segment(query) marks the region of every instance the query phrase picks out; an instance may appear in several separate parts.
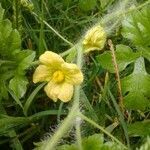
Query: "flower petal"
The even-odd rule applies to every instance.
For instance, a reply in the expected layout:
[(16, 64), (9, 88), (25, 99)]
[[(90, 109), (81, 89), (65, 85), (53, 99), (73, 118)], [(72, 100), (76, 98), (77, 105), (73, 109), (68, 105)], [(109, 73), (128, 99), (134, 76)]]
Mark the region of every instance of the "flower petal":
[(62, 84), (61, 90), (58, 96), (58, 97), (61, 101), (66, 102), (70, 101), (73, 95), (73, 85), (69, 84), (65, 82), (65, 83)]
[(57, 84), (53, 82), (51, 80), (45, 87), (44, 89), (48, 97), (49, 97), (54, 101), (56, 102), (58, 98), (62, 101), (65, 102), (69, 102), (67, 101), (71, 100), (73, 93), (73, 86), (69, 84), (64, 82), (65, 83)]
[(45, 86), (44, 90), (49, 98), (53, 99), (52, 100), (56, 102), (58, 98), (58, 95), (60, 91), (60, 86), (59, 86), (53, 82), (51, 81)]
[(64, 63), (63, 63), (61, 67), (62, 67), (62, 71), (64, 72), (65, 76), (65, 81), (70, 84), (75, 85), (81, 84), (83, 81), (83, 75), (80, 69), (76, 64)]
[(33, 82), (35, 83), (45, 81), (49, 81), (51, 79), (52, 75), (51, 69), (50, 71), (49, 68), (47, 66), (43, 65), (39, 65), (36, 69), (33, 75)]
[(51, 51), (46, 51), (45, 53), (41, 55), (39, 59), (41, 63), (50, 67), (51, 67), (55, 68), (56, 66), (56, 68), (62, 64), (60, 63), (64, 63), (64, 61), (62, 57), (55, 53)]

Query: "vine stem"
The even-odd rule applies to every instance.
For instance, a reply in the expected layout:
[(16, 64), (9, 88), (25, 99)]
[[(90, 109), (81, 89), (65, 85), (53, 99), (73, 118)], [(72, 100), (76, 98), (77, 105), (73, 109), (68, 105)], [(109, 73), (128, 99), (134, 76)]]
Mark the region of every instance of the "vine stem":
[(119, 105), (121, 109), (122, 112), (124, 112), (123, 98), (122, 94), (121, 83), (120, 79), (119, 70), (117, 63), (115, 52), (113, 44), (111, 40), (109, 38), (108, 43), (109, 47), (110, 45), (110, 49), (112, 53), (112, 59), (115, 71), (116, 78), (117, 82), (118, 89), (119, 99)]
[(76, 137), (79, 150), (83, 150), (82, 146), (82, 142), (81, 131), (80, 126), (82, 121), (80, 117), (77, 116), (76, 119), (76, 123), (75, 121), (76, 125), (75, 128), (76, 126)]
[[(79, 150), (83, 150), (82, 145), (82, 140), (80, 127), (81, 123), (81, 118), (78, 116), (76, 116), (75, 126), (76, 130), (76, 138), (78, 146), (78, 148)], [(83, 54), (83, 50), (81, 45), (80, 42), (77, 46), (76, 44), (75, 46), (77, 50), (77, 64), (81, 69), (82, 67), (82, 62)], [(74, 101), (76, 103), (77, 107), (77, 114), (80, 113), (80, 86), (76, 86), (75, 88), (76, 88), (75, 92)]]
[(65, 118), (60, 126), (51, 138), (46, 141), (41, 148), (43, 150), (50, 150), (55, 149), (55, 145), (56, 146), (58, 142), (69, 129), (73, 124), (74, 120), (76, 116), (76, 112), (77, 106), (74, 102), (74, 104), (71, 109), (71, 110), (66, 118), (66, 120)]

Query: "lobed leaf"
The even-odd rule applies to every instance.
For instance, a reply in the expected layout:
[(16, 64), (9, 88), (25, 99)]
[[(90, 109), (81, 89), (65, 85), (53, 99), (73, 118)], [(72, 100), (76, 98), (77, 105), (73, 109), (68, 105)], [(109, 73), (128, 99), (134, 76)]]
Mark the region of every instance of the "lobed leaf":
[(149, 6), (145, 7), (142, 9), (138, 11), (139, 10), (135, 10), (137, 11), (131, 14), (125, 19), (123, 20), (122, 24), (123, 28), (122, 31), (122, 35), (126, 38), (132, 41), (137, 47), (141, 46), (142, 47), (149, 47), (150, 45), (149, 43), (150, 39), (150, 20), (149, 22), (150, 18), (150, 6), (148, 5)]
[(0, 83), (1, 87), (0, 89), (0, 93), (4, 98), (8, 98), (7, 90), (8, 82), (9, 80), (9, 87), (18, 99), (24, 96), (24, 95), (26, 91), (27, 87), (26, 87), (28, 82), (25, 76), (25, 72), (30, 66), (35, 57), (35, 52), (34, 52), (30, 50), (21, 50), (21, 38), (19, 32), (15, 29), (12, 28), (12, 23), (7, 19), (3, 19), (4, 9), (3, 10), (0, 4)]
[[(128, 65), (136, 60), (140, 55), (140, 53), (136, 52), (138, 53), (133, 52), (131, 48), (127, 46), (123, 45), (119, 44), (121, 45), (117, 45), (116, 47), (116, 51), (115, 52), (118, 66), (119, 70), (119, 71), (123, 71), (127, 66)], [(113, 73), (115, 72), (114, 67), (114, 65), (112, 59), (112, 55), (111, 51), (107, 51), (105, 52), (97, 57), (97, 58), (99, 62), (102, 66), (104, 68), (110, 72)]]
[(150, 75), (146, 72), (145, 67), (144, 58), (142, 57), (138, 59), (137, 59), (134, 65), (134, 70), (132, 74), (126, 77), (121, 80), (123, 94), (125, 95), (124, 98), (124, 102), (127, 108), (137, 110), (137, 109), (144, 110), (149, 107), (150, 107), (150, 100), (149, 102), (150, 94), (149, 96), (150, 90)]

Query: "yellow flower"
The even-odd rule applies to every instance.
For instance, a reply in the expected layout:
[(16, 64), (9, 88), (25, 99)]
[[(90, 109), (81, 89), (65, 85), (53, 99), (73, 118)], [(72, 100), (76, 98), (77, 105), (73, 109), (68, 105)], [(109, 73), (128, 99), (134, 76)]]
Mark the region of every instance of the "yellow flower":
[(49, 97), (56, 102), (58, 98), (59, 99), (64, 102), (70, 101), (73, 95), (73, 85), (77, 85), (82, 83), (83, 79), (83, 75), (81, 71), (77, 65), (76, 64), (66, 63), (63, 59), (62, 57), (55, 53), (50, 51), (46, 51), (45, 53), (40, 56), (39, 60), (41, 64), (37, 67), (33, 75), (33, 81), (34, 83), (46, 81), (48, 82), (44, 89), (48, 97)]
[(89, 31), (88, 30), (85, 36), (84, 36), (82, 44), (83, 44), (84, 52), (86, 52), (86, 53), (90, 51), (97, 50), (101, 50), (103, 48), (106, 41), (106, 33), (103, 28), (99, 25), (97, 26), (92, 27)]

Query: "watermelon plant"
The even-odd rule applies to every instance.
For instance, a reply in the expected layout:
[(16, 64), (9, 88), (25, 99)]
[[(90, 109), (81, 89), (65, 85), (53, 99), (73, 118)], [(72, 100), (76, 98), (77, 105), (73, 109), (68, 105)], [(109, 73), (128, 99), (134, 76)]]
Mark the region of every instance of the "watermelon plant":
[(149, 150), (150, 120), (150, 61), (150, 0), (136, 0), (132, 1), (126, 0), (98, 0), (82, 0), (76, 1), (65, 0), (61, 1), (53, 0), (49, 1), (45, 0), (14, 0), (12, 1), (6, 0), (0, 2), (0, 149), (9, 149), (24, 150), (28, 149), (47, 150), (125, 150), (135, 149), (140, 150)]

